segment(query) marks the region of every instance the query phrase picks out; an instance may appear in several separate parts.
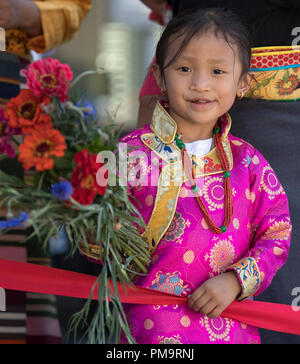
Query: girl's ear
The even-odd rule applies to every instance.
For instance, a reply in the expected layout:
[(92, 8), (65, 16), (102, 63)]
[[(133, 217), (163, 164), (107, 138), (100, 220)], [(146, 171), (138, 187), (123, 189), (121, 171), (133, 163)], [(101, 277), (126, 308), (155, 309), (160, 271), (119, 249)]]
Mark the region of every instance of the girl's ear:
[(152, 71), (158, 85), (162, 92), (163, 93), (167, 92), (166, 91), (165, 83), (164, 82), (159, 66), (156, 64), (155, 63), (152, 67)]
[(251, 86), (251, 84), (255, 78), (253, 71), (252, 73), (249, 72), (241, 79), (237, 93), (237, 97), (241, 100), (244, 96), (249, 90)]

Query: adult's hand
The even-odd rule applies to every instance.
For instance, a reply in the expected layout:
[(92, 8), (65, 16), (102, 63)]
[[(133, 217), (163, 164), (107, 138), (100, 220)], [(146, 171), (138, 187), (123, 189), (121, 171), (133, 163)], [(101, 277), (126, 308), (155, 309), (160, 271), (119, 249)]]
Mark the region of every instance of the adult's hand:
[(34, 37), (42, 34), (42, 30), (40, 12), (38, 8), (32, 0), (0, 0), (0, 27), (5, 29), (9, 29), (18, 28), (26, 32), (30, 37)]

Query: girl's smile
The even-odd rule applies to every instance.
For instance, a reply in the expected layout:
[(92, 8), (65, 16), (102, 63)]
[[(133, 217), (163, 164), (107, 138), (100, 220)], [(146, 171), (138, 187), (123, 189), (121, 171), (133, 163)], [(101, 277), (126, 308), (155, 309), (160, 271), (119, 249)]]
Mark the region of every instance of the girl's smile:
[(190, 104), (191, 108), (196, 111), (199, 111), (207, 109), (213, 106), (214, 106), (215, 102), (216, 101), (205, 98), (195, 98), (193, 99), (187, 100)]

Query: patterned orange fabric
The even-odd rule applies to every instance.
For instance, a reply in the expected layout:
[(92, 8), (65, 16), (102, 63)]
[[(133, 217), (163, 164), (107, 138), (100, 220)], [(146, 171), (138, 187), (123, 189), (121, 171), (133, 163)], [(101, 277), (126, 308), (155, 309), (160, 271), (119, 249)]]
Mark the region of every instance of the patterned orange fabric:
[(19, 56), (23, 56), (28, 54), (31, 49), (39, 53), (43, 53), (71, 39), (79, 29), (83, 20), (91, 8), (91, 0), (40, 0), (35, 2), (40, 11), (43, 33), (43, 35), (29, 39), (23, 31), (17, 30), (7, 30), (7, 51), (15, 54)]

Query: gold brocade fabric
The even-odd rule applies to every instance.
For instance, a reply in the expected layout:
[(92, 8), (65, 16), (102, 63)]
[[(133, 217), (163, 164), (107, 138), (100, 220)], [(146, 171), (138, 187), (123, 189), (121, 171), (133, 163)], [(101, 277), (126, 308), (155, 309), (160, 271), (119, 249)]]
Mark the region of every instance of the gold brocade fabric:
[(43, 35), (33, 38), (29, 38), (27, 34), (21, 30), (17, 29), (6, 30), (6, 44), (7, 52), (12, 53), (18, 56), (28, 58), (31, 49), (39, 53), (43, 53), (71, 39), (79, 29), (83, 20), (91, 8), (91, 0), (41, 0), (39, 1), (34, 1), (40, 10)]
[(20, 57), (29, 56), (30, 52), (28, 48), (27, 47), (28, 41), (29, 39), (26, 33), (20, 30), (16, 29), (11, 29), (6, 31), (6, 52), (14, 54)]

